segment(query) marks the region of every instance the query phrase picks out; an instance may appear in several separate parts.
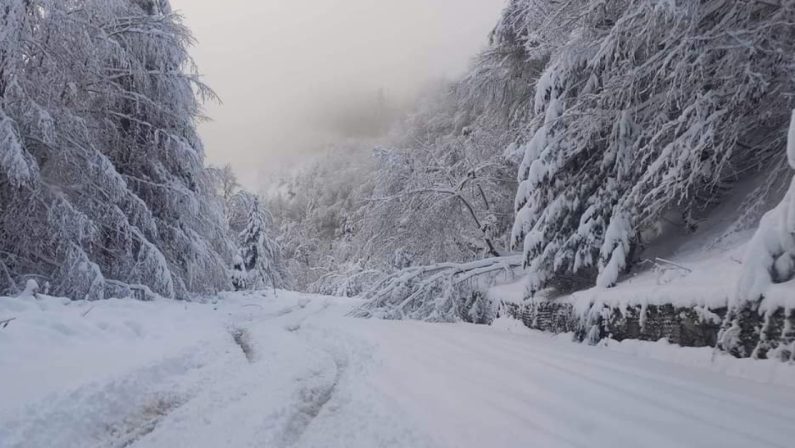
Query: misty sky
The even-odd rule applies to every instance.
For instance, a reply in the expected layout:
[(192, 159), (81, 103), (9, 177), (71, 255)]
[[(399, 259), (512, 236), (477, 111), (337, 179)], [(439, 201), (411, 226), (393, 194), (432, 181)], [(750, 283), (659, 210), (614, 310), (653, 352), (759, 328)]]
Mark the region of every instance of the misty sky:
[(173, 0), (173, 7), (184, 15), (199, 42), (193, 53), (206, 80), (222, 98), (223, 105), (208, 104), (206, 114), (214, 121), (202, 125), (201, 129), (210, 162), (216, 164), (231, 163), (246, 186), (257, 188), (263, 184), (261, 177), (286, 169), (298, 162), (302, 155), (329, 137), (317, 125), (319, 119), (363, 98), (375, 97), (381, 88), (392, 101), (403, 101), (414, 96), (421, 87), (431, 80), (459, 75), (479, 49), (485, 45), (488, 33), (495, 24), (504, 0)]

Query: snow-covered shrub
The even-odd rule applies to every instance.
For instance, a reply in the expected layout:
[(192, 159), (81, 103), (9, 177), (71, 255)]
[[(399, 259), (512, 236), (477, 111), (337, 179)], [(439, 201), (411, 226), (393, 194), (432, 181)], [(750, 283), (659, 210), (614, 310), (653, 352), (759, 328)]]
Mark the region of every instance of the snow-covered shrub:
[(481, 291), (475, 291), (467, 307), (466, 314), (466, 321), (473, 323), (483, 325), (491, 324), (497, 317), (497, 305), (494, 301), (490, 300), (488, 296)]

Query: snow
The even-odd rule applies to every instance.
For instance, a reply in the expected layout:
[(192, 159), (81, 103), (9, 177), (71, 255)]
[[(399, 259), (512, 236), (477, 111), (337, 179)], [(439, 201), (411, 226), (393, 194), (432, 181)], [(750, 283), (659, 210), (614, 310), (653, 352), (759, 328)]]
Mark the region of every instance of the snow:
[(618, 280), (621, 272), (626, 268), (626, 256), (629, 251), (630, 246), (629, 237), (631, 226), (629, 222), (623, 214), (618, 213), (613, 216), (610, 222), (605, 233), (604, 242), (600, 251), (602, 260), (606, 260), (607, 264), (601, 269), (597, 281), (597, 287), (606, 288), (614, 286)]
[(791, 167), (795, 170), (795, 110), (793, 110), (788, 135), (788, 144), (787, 149), (788, 159)]
[(520, 305), (525, 303), (525, 298), (530, 297), (529, 288), (528, 289), (529, 283), (527, 278), (523, 277), (512, 282), (500, 283), (488, 289), (487, 293), (487, 297), (493, 301), (498, 302), (502, 302)]
[(667, 363), (700, 368), (723, 375), (771, 384), (776, 384), (795, 389), (795, 377), (792, 366), (776, 362), (760, 362), (749, 358), (739, 359), (718, 354), (714, 349), (706, 347), (682, 347), (663, 340), (653, 342), (634, 340), (627, 340), (619, 341), (608, 339), (601, 342), (599, 346), (611, 351), (622, 353), (642, 358), (653, 359)]
[(23, 185), (33, 180), (37, 174), (36, 166), (29, 154), (25, 150), (20, 140), (19, 135), (15, 132), (12, 120), (0, 109), (0, 147), (4, 148), (0, 155), (0, 168), (9, 179), (12, 185), (17, 186)]
[[(747, 245), (745, 242), (709, 251), (698, 250), (681, 253), (671, 258), (674, 264), (654, 258), (643, 264), (630, 276), (622, 279), (615, 287), (607, 289), (600, 286), (555, 299), (557, 301), (574, 304), (580, 311), (585, 312), (594, 304), (603, 304), (614, 307), (621, 307), (670, 304), (679, 307), (689, 307), (694, 306), (712, 308), (726, 307), (733, 296), (742, 267), (742, 261)], [(518, 304), (523, 304), (528, 296), (527, 289), (528, 279), (524, 278), (510, 283), (496, 286), (489, 290), (489, 297), (495, 300)], [(543, 292), (538, 296), (543, 300)]]
[[(763, 298), (760, 310), (773, 311), (777, 308), (791, 309), (795, 303), (795, 297), (792, 280), (795, 273), (795, 181), (794, 178), (789, 189), (781, 203), (763, 217), (757, 230), (749, 245), (744, 264), (745, 268), (742, 273), (735, 298), (738, 303), (757, 300)], [(791, 163), (795, 168), (795, 111), (789, 131), (788, 154)]]
[(199, 303), (122, 301), (74, 302), (50, 297), (0, 298), (0, 319), (16, 317), (0, 334), (0, 446), (5, 447), (249, 447), (513, 447), (628, 446), (643, 441), (642, 446), (784, 447), (795, 438), (794, 366), (764, 361), (738, 360), (700, 349), (684, 350), (662, 344), (613, 343), (596, 348), (570, 342), (567, 336), (550, 336), (525, 329), (517, 322), (503, 317), (492, 326), (353, 319), (347, 316), (359, 301), (278, 291), (228, 294)]

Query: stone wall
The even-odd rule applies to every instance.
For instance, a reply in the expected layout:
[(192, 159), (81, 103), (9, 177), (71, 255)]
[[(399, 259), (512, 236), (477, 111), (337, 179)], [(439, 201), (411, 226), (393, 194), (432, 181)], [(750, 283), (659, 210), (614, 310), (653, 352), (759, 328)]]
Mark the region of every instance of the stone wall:
[(705, 307), (678, 307), (671, 305), (661, 305), (614, 307), (600, 304), (591, 306), (586, 312), (577, 312), (571, 303), (553, 300), (529, 302), (525, 304), (503, 303), (500, 310), (521, 321), (530, 328), (553, 333), (573, 333), (578, 341), (594, 343), (606, 338), (617, 340), (633, 339), (647, 341), (666, 339), (671, 343), (689, 347), (717, 347), (739, 357), (776, 358), (791, 362), (795, 353), (795, 312), (782, 310), (771, 313), (761, 314), (753, 309), (730, 313), (727, 307), (712, 309)]

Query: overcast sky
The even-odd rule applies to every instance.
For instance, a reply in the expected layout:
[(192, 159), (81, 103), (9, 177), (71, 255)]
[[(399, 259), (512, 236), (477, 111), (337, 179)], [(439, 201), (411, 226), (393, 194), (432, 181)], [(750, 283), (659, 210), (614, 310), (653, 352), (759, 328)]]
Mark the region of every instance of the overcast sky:
[(333, 114), (336, 107), (353, 98), (374, 95), (382, 88), (393, 101), (410, 98), (428, 81), (444, 77), (453, 78), (463, 71), (471, 58), (486, 42), (488, 33), (495, 24), (504, 0), (173, 0), (173, 8), (182, 13), (199, 42), (193, 53), (206, 80), (221, 97), (223, 105), (207, 105), (207, 114), (213, 121), (202, 125), (201, 129), (210, 162), (216, 164), (231, 163), (246, 186), (257, 188), (263, 184), (261, 177), (287, 169), (300, 161), (301, 155), (325, 138), (316, 128), (317, 115)]

